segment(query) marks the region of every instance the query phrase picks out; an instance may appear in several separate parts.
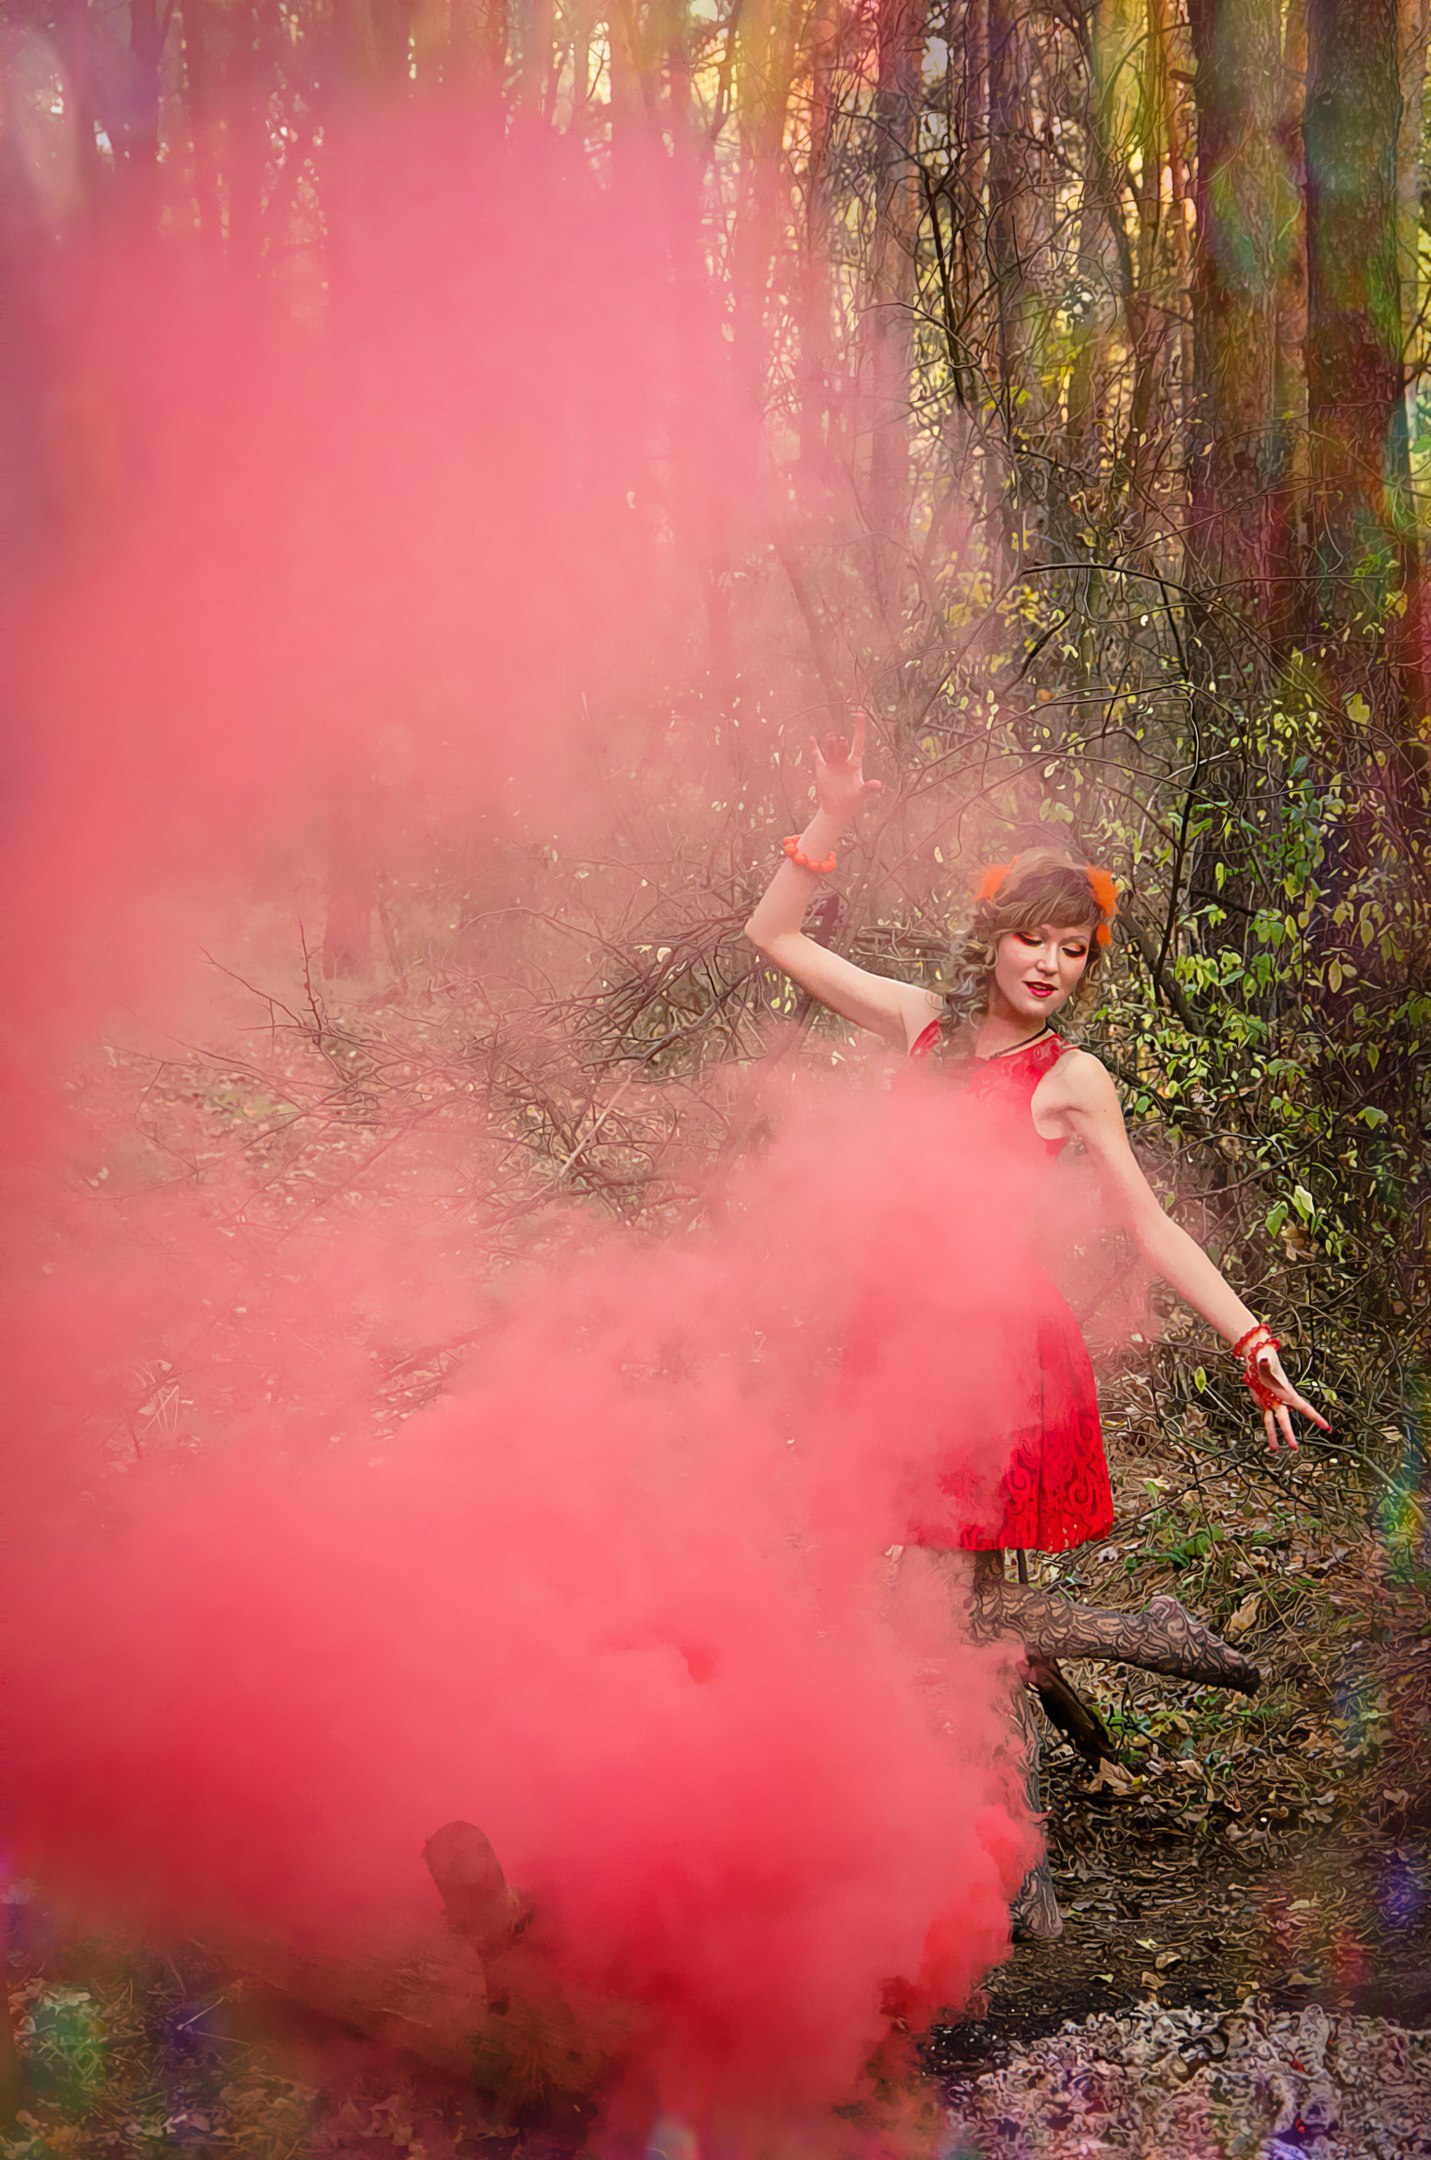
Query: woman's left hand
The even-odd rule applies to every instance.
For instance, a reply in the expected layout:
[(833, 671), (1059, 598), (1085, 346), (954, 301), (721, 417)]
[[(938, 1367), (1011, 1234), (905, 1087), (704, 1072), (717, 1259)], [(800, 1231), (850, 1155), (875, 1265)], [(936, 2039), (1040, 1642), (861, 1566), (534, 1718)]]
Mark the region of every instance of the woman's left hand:
[(1294, 1409), (1324, 1432), (1331, 1433), (1331, 1424), (1299, 1394), (1288, 1378), (1275, 1348), (1267, 1347), (1256, 1354), (1257, 1369), (1263, 1384), (1280, 1399), (1274, 1405), (1262, 1406), (1263, 1423), (1270, 1451), (1277, 1452), (1279, 1430), (1291, 1451), (1298, 1451), (1299, 1444), (1293, 1429), (1290, 1412)]

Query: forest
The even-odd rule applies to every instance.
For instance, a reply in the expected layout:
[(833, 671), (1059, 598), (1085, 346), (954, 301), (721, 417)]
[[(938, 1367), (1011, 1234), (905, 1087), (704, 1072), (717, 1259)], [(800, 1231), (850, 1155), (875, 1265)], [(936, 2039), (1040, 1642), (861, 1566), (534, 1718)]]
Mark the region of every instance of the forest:
[[(1249, 1703), (1123, 1677), (1078, 1679), (1103, 1733), (1090, 1763), (1051, 1743), (1049, 1843), (1069, 1922), (1063, 1941), (992, 1971), (976, 2018), (935, 2026), (917, 2088), (965, 2094), (970, 2152), (1412, 2152), (1429, 2108), (1426, 1380), (1431, 1289), (1431, 185), (1427, 0), (35, 0), (3, 0), (0, 96), (0, 590), (18, 651), (8, 754), (19, 808), (5, 884), (36, 942), (11, 962), (15, 1441), (22, 1535), (32, 1473), (107, 1515), (123, 1485), (239, 1444), (261, 1365), (270, 1404), (364, 1400), (364, 1447), (388, 1449), (463, 1382), (505, 1290), (586, 1237), (683, 1238), (718, 1214), (712, 1182), (760, 1153), (775, 1114), (754, 1073), (867, 1074), (873, 1053), (754, 953), (741, 928), (809, 801), (807, 737), (867, 712), (878, 797), (813, 912), (815, 934), (869, 968), (941, 987), (980, 866), (1051, 838), (1118, 880), (1115, 942), (1082, 1038), (1113, 1073), (1147, 1175), (1278, 1334), (1334, 1432), (1270, 1456), (1212, 1330), (1133, 1277), (1116, 1235), (1077, 1248), (1070, 1296), (1095, 1354), (1119, 1516), (1106, 1545), (1045, 1565), (1048, 1582), (1115, 1606), (1170, 1588), (1259, 1660), (1266, 1683)], [(324, 2114), (320, 2077), (221, 2021), (244, 1986), (208, 1940), (140, 1952), (20, 1881), (6, 1904), (10, 1993), (0, 2086), (15, 2154), (473, 2152), (579, 2150), (572, 2094), (479, 2132), (386, 2056)], [(1408, 2028), (1358, 2142), (1196, 2146), (1148, 2082), (1142, 2144), (1074, 2147), (1047, 2127), (1061, 2020), (1106, 2021), (1085, 2051), (1163, 2063), (1236, 2005), (1277, 2066), (1338, 2019), (1345, 2061)], [(335, 1273), (299, 1323), (276, 1290), (285, 1253), (390, 1227), (405, 1294), (342, 1317)], [(167, 696), (184, 724), (273, 758), (328, 706), (297, 809), (143, 729)], [(289, 334), (337, 357), (301, 379), (334, 439), (309, 472), (301, 427), (265, 448), (268, 352)], [(35, 1255), (108, 1304), (31, 1305)], [(207, 1253), (203, 1321), (169, 1284)], [(156, 1299), (141, 1325), (113, 1286), (136, 1267)], [(425, 1304), (411, 1284), (435, 1265), (468, 1287)], [(96, 1312), (94, 1387), (67, 1369)], [(238, 1344), (247, 1301), (265, 1316), (261, 1362)], [(176, 2071), (175, 2025), (203, 1997), (198, 2035)], [(86, 717), (45, 769), (51, 714)], [(445, 347), (449, 297), (476, 313)]]

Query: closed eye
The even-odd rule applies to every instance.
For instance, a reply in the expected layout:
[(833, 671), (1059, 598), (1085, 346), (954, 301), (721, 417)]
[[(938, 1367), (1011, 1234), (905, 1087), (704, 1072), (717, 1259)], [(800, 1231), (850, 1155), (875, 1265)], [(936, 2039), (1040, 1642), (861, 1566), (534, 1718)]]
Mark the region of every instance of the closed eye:
[[(1084, 939), (1061, 947), (1067, 957), (1084, 957), (1089, 949), (1088, 942)], [(1038, 947), (1043, 941), (1034, 933), (1016, 933), (1020, 941), (1027, 946)]]

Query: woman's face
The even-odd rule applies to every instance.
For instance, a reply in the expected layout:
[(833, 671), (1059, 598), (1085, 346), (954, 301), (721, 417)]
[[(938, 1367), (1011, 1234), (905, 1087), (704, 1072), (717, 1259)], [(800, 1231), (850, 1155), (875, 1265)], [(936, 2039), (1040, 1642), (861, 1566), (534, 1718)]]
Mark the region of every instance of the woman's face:
[(1094, 923), (1072, 929), (1048, 924), (1034, 931), (1009, 931), (998, 937), (990, 1009), (1002, 1009), (1005, 1015), (1035, 1025), (1042, 1023), (1067, 1002), (1085, 970), (1095, 929)]

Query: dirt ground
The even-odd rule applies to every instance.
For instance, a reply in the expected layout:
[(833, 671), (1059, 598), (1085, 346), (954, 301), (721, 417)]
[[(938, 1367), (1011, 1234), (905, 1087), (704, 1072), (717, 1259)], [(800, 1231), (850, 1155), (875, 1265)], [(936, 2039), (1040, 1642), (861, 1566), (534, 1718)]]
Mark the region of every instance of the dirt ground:
[[(1133, 1529), (1046, 1578), (1091, 1601), (1134, 1607), (1169, 1589), (1247, 1648), (1266, 1677), (1252, 1700), (1117, 1669), (1068, 1666), (1067, 1675), (1107, 1721), (1117, 1758), (1095, 1772), (1050, 1730), (1042, 1757), (1051, 1859), (1065, 1928), (1058, 1942), (1017, 1946), (961, 2021), (936, 2030), (922, 2051), (932, 2099), (1058, 2078), (1057, 2051), (1098, 2047), (1136, 2096), (1145, 2084), (1136, 2053), (1165, 2011), (1161, 2061), (1200, 2049), (1198, 2018), (1255, 2020), (1264, 2051), (1296, 2011), (1352, 2019), (1362, 2062), (1406, 2046), (1404, 2029), (1431, 2027), (1431, 1569), (1379, 1530), (1362, 1497), (1338, 1491), (1336, 1463), (1304, 1463), (1292, 1508), (1255, 1455), (1230, 1456), (1220, 1492), (1194, 1456), (1170, 1459), (1164, 1447), (1160, 1484), (1137, 1513), (1141, 1462), (1125, 1454), (1120, 1513)], [(43, 1914), (30, 1950), (12, 1956), (11, 1982), (31, 2079), (25, 2114), (3, 2146), (7, 2160), (146, 2160), (179, 2148), (252, 2160), (554, 2160), (583, 2150), (590, 2117), (579, 2108), (495, 2130), (471, 2092), (352, 2047), (337, 2088), (302, 2048), (272, 2047), (248, 2015), (247, 1986), (195, 1959), (113, 1957), (102, 1945), (46, 1938)], [(1362, 2159), (1381, 2145), (1276, 2140), (1257, 2149)], [(1022, 2127), (970, 2149), (991, 2157), (1044, 2151)], [(1146, 2151), (1125, 2122), (1123, 2142), (1074, 2144), (1067, 2151)], [(1158, 2160), (1185, 2160), (1181, 2147), (1157, 2144)]]
[[(1144, 1769), (1095, 1775), (1056, 1738), (1044, 1755), (1051, 1855), (1065, 1927), (1058, 1942), (1017, 1946), (966, 2019), (932, 2034), (923, 2055), (932, 2088), (960, 2108), (1010, 2091), (1045, 2114), (1017, 2127), (1003, 2097), (982, 2140), (956, 2149), (990, 2155), (1044, 2151), (1046, 2096), (1093, 2047), (1145, 2108), (1158, 2080), (1137, 2066), (1150, 2029), (1182, 2037), (1162, 2060), (1199, 2060), (1197, 2016), (1251, 2015), (1276, 2034), (1278, 2012), (1357, 2013), (1360, 2048), (1403, 2027), (1431, 2027), (1431, 1897), (1424, 1794), (1392, 1781), (1406, 1757), (1420, 1763), (1428, 1644), (1392, 1636), (1384, 1698), (1403, 1721), (1400, 1739), (1339, 1784), (1327, 1805), (1288, 1803), (1275, 1750), (1247, 1748), (1239, 1787), (1208, 1803), (1202, 1777)], [(254, 2027), (248, 1989), (196, 1959), (114, 1960), (97, 1945), (54, 1939), (33, 1962), (15, 2006), (35, 2021), (27, 2040), (34, 2075), (25, 2118), (0, 2146), (11, 2160), (142, 2160), (178, 2149), (282, 2160), (555, 2160), (583, 2151), (588, 2123), (579, 2109), (493, 2133), (491, 2118), (452, 2082), (353, 2050), (337, 2086), (318, 2073), (300, 2032), (275, 2049)], [(1228, 1715), (1227, 1704), (1141, 1678), (1132, 1684), (1142, 1728)], [(1282, 1733), (1310, 1682), (1283, 1675), (1268, 1688)], [(1256, 2148), (1352, 2157), (1383, 2149), (1354, 2139)], [(1136, 2129), (1108, 2144), (1075, 2141), (1067, 2151), (1143, 2151)], [(1257, 1728), (1257, 1705), (1233, 1713)]]
[(1088, 1774), (1062, 1763), (1050, 1778), (1051, 1850), (1065, 1932), (1056, 1942), (1020, 1944), (988, 1981), (981, 2015), (938, 2033), (929, 2054), (937, 2071), (1002, 2060), (1011, 2049), (1071, 2021), (1149, 2001), (1173, 2008), (1237, 2005), (1252, 1995), (1291, 2009), (1309, 2004), (1386, 2018), (1405, 2026), (1431, 2026), (1431, 1901), (1424, 1837), (1353, 1828), (1350, 1836), (1313, 1824), (1246, 1859), (1215, 1837), (1195, 1843), (1160, 1809), (1087, 1791)]
[[(1046, 2132), (1050, 2077), (1062, 2091), (1059, 2046), (1081, 2065), (1095, 2046), (1146, 2107), (1157, 2076), (1135, 2067), (1154, 2012), (1199, 2014), (1253, 2013), (1261, 2022), (1314, 2005), (1396, 2027), (1431, 2027), (1431, 1912), (1424, 1841), (1418, 1831), (1363, 1824), (1295, 1824), (1240, 1851), (1216, 1828), (1191, 1831), (1158, 1799), (1097, 1789), (1084, 1765), (1054, 1758), (1049, 1775), (1053, 1863), (1066, 1926), (1058, 1942), (1017, 1947), (969, 2018), (933, 2034), (923, 2053), (930, 2084), (961, 2113), (985, 2088), (1004, 2096), (984, 2139), (957, 2150), (996, 2155), (1044, 2150), (1009, 2110), (1038, 2108)], [(38, 2012), (27, 2115), (0, 2147), (11, 2160), (142, 2160), (179, 2149), (281, 2160), (563, 2160), (584, 2150), (588, 2120), (577, 2110), (493, 2132), (490, 2116), (453, 2082), (352, 2050), (336, 2083), (316, 2066), (331, 2057), (331, 2034), (313, 2056), (300, 2031), (275, 2046), (255, 2028), (248, 1988), (194, 1960), (155, 1959), (148, 1967), (107, 1957), (97, 1945), (55, 1943), (17, 1998), (17, 2009)], [(1377, 2148), (1354, 2141), (1285, 2149), (1356, 2157)], [(1069, 2144), (1067, 2151), (1143, 2150), (1135, 2134), (1129, 2144)]]
[[(1135, 1739), (1114, 1769), (1095, 1773), (1047, 1727), (1043, 1763), (1050, 1858), (1065, 1929), (1055, 1942), (1020, 1944), (990, 1977), (976, 2016), (937, 2035), (929, 2060), (940, 2071), (991, 2061), (1066, 2022), (1147, 2002), (1173, 2009), (1236, 2005), (1251, 1996), (1292, 2010), (1312, 2003), (1417, 2027), (1431, 2025), (1431, 1750), (1431, 1657), (1425, 1585), (1384, 1585), (1361, 1609), (1379, 1613), (1346, 1647), (1359, 1686), (1308, 1663), (1292, 1641), (1254, 1643), (1268, 1676), (1262, 1693), (1248, 1704), (1144, 1676), (1108, 1684), (1070, 1667), (1070, 1677)], [(1344, 1742), (1340, 1761), (1320, 1744), (1330, 1728)], [(1219, 1779), (1208, 1768), (1221, 1752), (1237, 1774)]]

